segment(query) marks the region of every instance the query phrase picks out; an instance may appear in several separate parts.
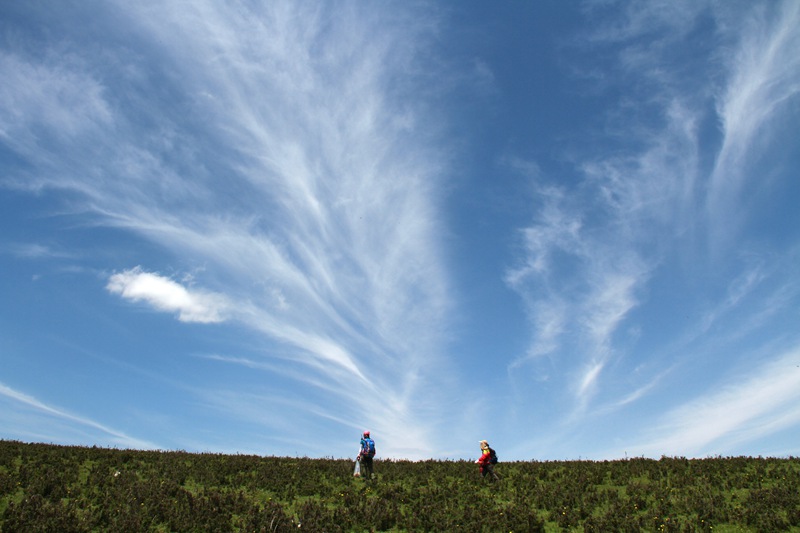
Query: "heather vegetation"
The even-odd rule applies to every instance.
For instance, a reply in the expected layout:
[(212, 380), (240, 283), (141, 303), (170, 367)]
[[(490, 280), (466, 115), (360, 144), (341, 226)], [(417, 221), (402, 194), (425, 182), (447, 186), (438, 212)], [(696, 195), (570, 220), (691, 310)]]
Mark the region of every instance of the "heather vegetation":
[(498, 484), (481, 481), (475, 464), (468, 461), (375, 461), (377, 480), (369, 484), (352, 476), (353, 462), (347, 460), (208, 454), (73, 447), (0, 441), (0, 531), (166, 531), (245, 531), (250, 532), (319, 531), (336, 532), (401, 531), (529, 532), (542, 531), (668, 531), (752, 531), (759, 532), (800, 531), (800, 458), (719, 457), (704, 459), (664, 458), (657, 460), (638, 458), (615, 461), (540, 461), (499, 463), (497, 470), (503, 479)]

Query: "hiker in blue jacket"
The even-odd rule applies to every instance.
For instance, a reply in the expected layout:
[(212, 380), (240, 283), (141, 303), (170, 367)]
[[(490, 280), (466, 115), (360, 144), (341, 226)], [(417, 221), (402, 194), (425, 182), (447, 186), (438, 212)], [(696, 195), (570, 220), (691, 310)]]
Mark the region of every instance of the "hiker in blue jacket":
[(370, 438), (370, 431), (364, 431), (360, 443), (360, 450), (358, 458), (361, 464), (361, 476), (365, 481), (369, 481), (373, 476), (373, 458), (376, 452), (375, 444), (374, 440)]

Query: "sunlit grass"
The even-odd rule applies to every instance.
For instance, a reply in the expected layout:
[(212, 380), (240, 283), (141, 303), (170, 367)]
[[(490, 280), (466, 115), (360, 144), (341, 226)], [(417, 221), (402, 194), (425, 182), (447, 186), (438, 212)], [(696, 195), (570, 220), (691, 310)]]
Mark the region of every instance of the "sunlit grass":
[(682, 458), (634, 459), (598, 462), (586, 461), (521, 462), (501, 463), (497, 468), (503, 479), (496, 484), (481, 480), (476, 465), (467, 461), (376, 461), (376, 482), (353, 478), (353, 462), (345, 460), (122, 450), (59, 446), (0, 441), (0, 530), (95, 531), (297, 531), (569, 531), (716, 531), (800, 531), (800, 460), (735, 457), (690, 460)]

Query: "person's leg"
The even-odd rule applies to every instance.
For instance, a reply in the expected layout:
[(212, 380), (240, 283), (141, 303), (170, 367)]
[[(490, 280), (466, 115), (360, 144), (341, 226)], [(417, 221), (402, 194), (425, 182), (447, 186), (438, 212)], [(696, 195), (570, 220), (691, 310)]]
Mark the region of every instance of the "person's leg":
[(367, 456), (362, 458), (362, 477), (366, 480), (370, 480), (372, 473), (372, 458)]

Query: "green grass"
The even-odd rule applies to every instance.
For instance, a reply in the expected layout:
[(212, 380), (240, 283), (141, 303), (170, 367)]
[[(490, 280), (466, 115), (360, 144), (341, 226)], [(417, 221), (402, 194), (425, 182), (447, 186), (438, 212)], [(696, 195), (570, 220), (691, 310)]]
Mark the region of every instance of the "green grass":
[(343, 460), (102, 449), (0, 441), (0, 531), (385, 531), (550, 532), (573, 531), (627, 531), (800, 532), (800, 460), (738, 457), (691, 460), (665, 457), (660, 460), (509, 462), (496, 466), (503, 480), (494, 484), (484, 483), (473, 463), (465, 461), (375, 461), (377, 481), (369, 484), (352, 477), (353, 461)]

